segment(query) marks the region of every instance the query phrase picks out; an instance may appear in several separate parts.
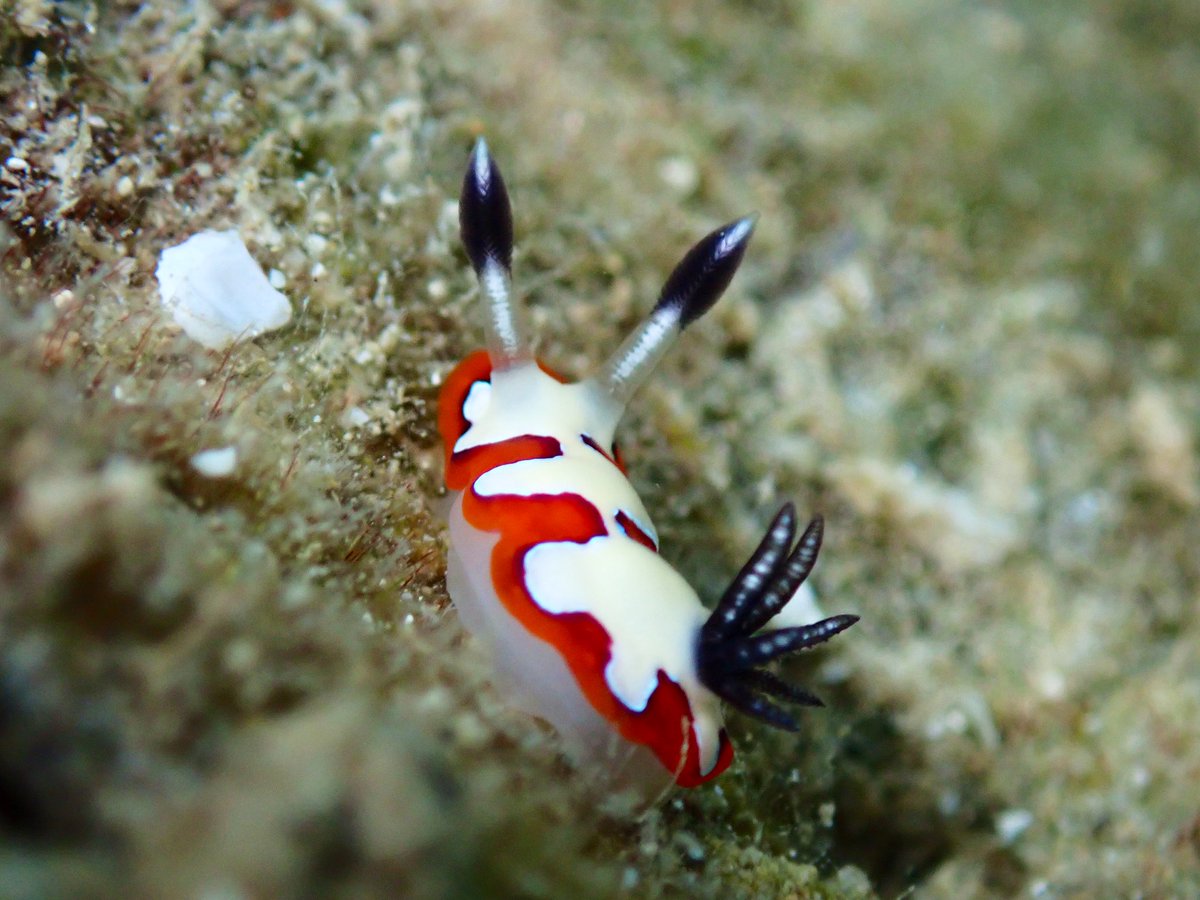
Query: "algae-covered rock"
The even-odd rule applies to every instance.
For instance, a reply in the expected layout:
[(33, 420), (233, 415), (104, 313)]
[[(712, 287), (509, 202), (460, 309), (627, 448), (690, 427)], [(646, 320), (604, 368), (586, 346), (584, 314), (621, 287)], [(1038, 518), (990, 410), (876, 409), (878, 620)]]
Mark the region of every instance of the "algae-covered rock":
[[(972, 5), (892, 0), (593, 4), (270, 0), (153, 4), (13, 0), (0, 13), (0, 878), (7, 896), (314, 895), (445, 897), (753, 897), (1194, 895), (1200, 891), (1200, 805), (1188, 789), (1200, 767), (1198, 433), (1200, 398), (1198, 120), (1200, 15), (1191, 1)], [(717, 783), (641, 805), (567, 758), (553, 733), (508, 706), (479, 647), (459, 626), (444, 591), (443, 496), (434, 407), (442, 378), (482, 335), (470, 269), (457, 245), (455, 197), (468, 146), (484, 131), (504, 167), (517, 212), (515, 265), (545, 357), (572, 375), (603, 357), (645, 312), (678, 253), (719, 223), (757, 209), (757, 232), (730, 293), (636, 399), (620, 439), (669, 559), (712, 602), (784, 498), (826, 518), (826, 539), (814, 579), (825, 610), (861, 614), (862, 624), (793, 672), (827, 701), (791, 736), (731, 716), (738, 759)], [(293, 309), (289, 327), (210, 351), (178, 332), (159, 302), (154, 274), (160, 253), (199, 232), (236, 230)]]

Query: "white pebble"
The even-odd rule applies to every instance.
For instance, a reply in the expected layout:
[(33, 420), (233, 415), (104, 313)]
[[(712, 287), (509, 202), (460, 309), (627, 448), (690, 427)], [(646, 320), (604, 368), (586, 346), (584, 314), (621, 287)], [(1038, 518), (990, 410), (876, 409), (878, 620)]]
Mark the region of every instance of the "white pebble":
[(202, 475), (211, 478), (222, 478), (231, 475), (236, 468), (237, 460), (237, 449), (233, 446), (219, 448), (207, 449), (194, 454), (190, 460), (191, 466)]
[(682, 197), (690, 196), (698, 187), (700, 179), (700, 172), (695, 162), (683, 156), (671, 156), (659, 162), (658, 172), (659, 176), (666, 185)]
[(156, 271), (162, 302), (187, 335), (208, 348), (221, 349), (238, 340), (250, 339), (289, 323), (292, 309), (286, 297), (273, 288), (235, 230), (221, 232), (206, 230), (193, 236), (181, 244), (162, 251)]
[(1011, 844), (1025, 832), (1034, 821), (1034, 815), (1027, 809), (1013, 808), (1002, 811), (996, 816), (995, 827), (1002, 844), (1007, 845)]

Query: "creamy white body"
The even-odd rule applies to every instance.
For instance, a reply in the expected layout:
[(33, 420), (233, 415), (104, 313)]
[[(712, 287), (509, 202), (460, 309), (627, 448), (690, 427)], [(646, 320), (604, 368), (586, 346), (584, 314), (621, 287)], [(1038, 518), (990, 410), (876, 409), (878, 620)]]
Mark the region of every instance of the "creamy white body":
[[(591, 504), (602, 518), (607, 532), (584, 543), (548, 542), (536, 545), (525, 556), (524, 582), (531, 597), (547, 614), (586, 613), (611, 637), (611, 656), (603, 676), (613, 696), (634, 713), (644, 710), (662, 672), (685, 691), (693, 717), (692, 735), (680, 738), (696, 741), (702, 775), (716, 765), (722, 721), (719, 699), (700, 683), (695, 665), (696, 641), (708, 612), (688, 583), (660, 556), (626, 534), (617, 517), (623, 512), (656, 542), (656, 534), (644, 506), (618, 466), (583, 439), (585, 435), (601, 447), (611, 447), (614, 416), (588, 383), (563, 384), (528, 362), (493, 374), (491, 385), (479, 381), (470, 393), (462, 411), (470, 424), (454, 446), (456, 452), (526, 435), (554, 438), (562, 448), (562, 456), (518, 461), (488, 470), (468, 489), (483, 497), (574, 494)], [(451, 593), (469, 628), (484, 634), (493, 645), (510, 646), (520, 625), (495, 597), (488, 565), (475, 561), (490, 558), (490, 540), (463, 519), (460, 500), (451, 515), (452, 566)], [(546, 693), (537, 684), (575, 683), (554, 647), (537, 640), (544, 653), (498, 660), (537, 702), (539, 714), (565, 733), (595, 739), (595, 721), (604, 722), (575, 688), (578, 705), (556, 686)]]

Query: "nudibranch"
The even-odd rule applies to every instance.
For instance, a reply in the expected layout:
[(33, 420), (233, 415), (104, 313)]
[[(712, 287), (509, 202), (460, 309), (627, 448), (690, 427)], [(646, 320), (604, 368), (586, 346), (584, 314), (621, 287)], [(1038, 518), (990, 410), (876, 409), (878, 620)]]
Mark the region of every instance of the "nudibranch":
[(470, 156), (459, 207), (461, 237), (487, 307), (486, 349), (470, 354), (446, 379), (439, 398), (439, 429), (445, 448), (447, 486), (452, 496), (447, 588), (466, 627), (489, 643), (507, 685), (519, 693), (518, 702), (584, 748), (604, 748), (613, 736), (635, 754), (651, 753), (680, 786), (696, 786), (727, 769), (734, 753), (723, 724), (722, 702), (787, 731), (800, 726), (778, 701), (820, 707), (821, 700), (768, 671), (766, 665), (779, 657), (823, 643), (858, 620), (842, 614), (809, 624), (778, 627), (778, 616), (810, 573), (822, 540), (822, 519), (813, 519), (796, 542), (797, 518), (792, 504), (785, 504), (771, 523), (762, 542), (710, 612), (684, 578), (659, 555), (656, 528), (629, 481), (613, 435), (627, 402), (683, 329), (709, 309), (724, 292), (741, 261), (755, 223), (752, 217), (740, 218), (699, 240), (670, 275), (652, 312), (594, 375), (571, 383), (534, 358), (512, 286), (513, 225), (507, 190), (482, 138)]

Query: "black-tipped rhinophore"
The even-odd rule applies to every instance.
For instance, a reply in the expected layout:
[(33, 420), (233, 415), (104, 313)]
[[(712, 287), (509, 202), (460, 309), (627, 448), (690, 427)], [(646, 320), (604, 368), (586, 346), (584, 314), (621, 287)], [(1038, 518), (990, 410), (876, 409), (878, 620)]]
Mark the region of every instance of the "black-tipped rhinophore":
[(685, 327), (710, 309), (728, 287), (743, 257), (755, 224), (756, 216), (746, 216), (717, 229), (699, 241), (684, 257), (672, 272), (665, 283), (654, 311), (671, 310), (678, 315), (680, 327)]
[(737, 709), (785, 730), (798, 730), (798, 722), (768, 698), (810, 706), (823, 705), (817, 697), (761, 668), (776, 659), (821, 644), (859, 621), (855, 615), (838, 615), (804, 626), (783, 628), (759, 634), (755, 633), (781, 611), (810, 573), (819, 551), (823, 532), (822, 518), (814, 518), (793, 548), (796, 529), (795, 508), (787, 502), (775, 517), (761, 543), (726, 591), (701, 630), (697, 650), (697, 670), (702, 683)]
[(498, 168), (489, 153), (485, 141), (480, 137), (476, 143), (464, 178), (459, 206), (459, 215), (461, 239), (475, 271), (481, 276), (489, 259), (499, 264), (506, 273), (511, 271), (513, 240), (513, 223), (510, 203), (505, 185)]

